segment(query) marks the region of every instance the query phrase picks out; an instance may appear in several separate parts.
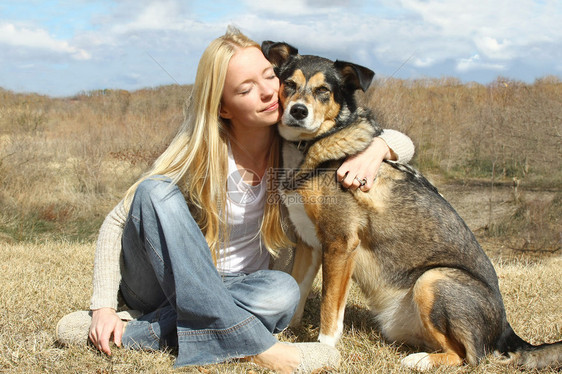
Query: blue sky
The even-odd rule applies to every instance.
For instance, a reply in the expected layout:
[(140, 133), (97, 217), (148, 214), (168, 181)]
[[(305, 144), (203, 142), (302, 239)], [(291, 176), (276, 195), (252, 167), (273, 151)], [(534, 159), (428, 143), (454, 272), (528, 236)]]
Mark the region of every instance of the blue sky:
[(17, 92), (34, 92), (55, 96), (68, 96), (84, 91), (107, 88), (133, 90), (173, 83), (192, 84), (200, 55), (209, 41), (224, 33), (228, 24), (234, 24), (256, 41), (281, 40), (291, 43), (303, 54), (317, 54), (334, 59), (348, 60), (368, 67), (376, 72), (378, 77), (423, 78), (457, 77), (464, 82), (475, 81), (485, 84), (495, 80), (498, 76), (528, 82), (547, 75), (562, 76), (562, 2), (558, 0), (383, 0), (379, 1), (339, 0), (265, 0), (253, 1), (213, 0), (201, 1), (179, 0), (68, 0), (62, 1), (0, 0), (0, 87)]

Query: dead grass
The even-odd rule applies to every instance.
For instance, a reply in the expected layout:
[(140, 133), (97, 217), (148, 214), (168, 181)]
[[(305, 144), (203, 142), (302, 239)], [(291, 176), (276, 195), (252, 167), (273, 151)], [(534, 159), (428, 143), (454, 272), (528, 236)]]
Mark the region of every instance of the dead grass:
[(105, 90), (81, 94), (71, 98), (55, 99), (37, 95), (14, 94), (0, 89), (0, 207), (0, 236), (16, 241), (34, 239), (38, 235), (76, 240), (93, 240), (103, 218), (125, 191), (166, 147), (182, 121), (184, 105), (190, 88), (173, 86), (134, 92)]
[(474, 84), (462, 84), (454, 78), (410, 80), (389, 79), (376, 81), (363, 100), (366, 105), (374, 109), (381, 122), (410, 134), (417, 147), (416, 165), (423, 171), (435, 170), (454, 178), (481, 177), (498, 180), (515, 178), (525, 179), (525, 183), (545, 183), (562, 180), (560, 164), (562, 153), (562, 85), (557, 77), (545, 77), (530, 85), (500, 77), (489, 85)]
[[(246, 364), (225, 364), (173, 370), (174, 357), (170, 352), (143, 352), (114, 349), (114, 357), (108, 358), (89, 347), (60, 347), (56, 345), (54, 331), (57, 321), (65, 314), (74, 310), (87, 309), (91, 290), (94, 243), (80, 244), (51, 240), (44, 242), (3, 245), (0, 254), (0, 353), (0, 372), (29, 373), (49, 372), (64, 373), (84, 372), (95, 373), (178, 372), (228, 373), (267, 372)], [(506, 264), (496, 263), (509, 320), (520, 335), (533, 343), (550, 342), (562, 339), (562, 277), (562, 257), (531, 263), (520, 262)], [(359, 291), (354, 286), (348, 305), (345, 321), (345, 331), (339, 346), (344, 361), (338, 373), (408, 373), (399, 364), (400, 359), (411, 352), (406, 348), (382, 341), (376, 327), (371, 321)], [(280, 338), (287, 341), (301, 341), (314, 340), (317, 334), (319, 297), (318, 282), (306, 308), (303, 327), (284, 333)], [(438, 373), (518, 373), (515, 369), (502, 366), (490, 357), (476, 367), (467, 366), (432, 371)], [(546, 370), (542, 373), (555, 372)]]

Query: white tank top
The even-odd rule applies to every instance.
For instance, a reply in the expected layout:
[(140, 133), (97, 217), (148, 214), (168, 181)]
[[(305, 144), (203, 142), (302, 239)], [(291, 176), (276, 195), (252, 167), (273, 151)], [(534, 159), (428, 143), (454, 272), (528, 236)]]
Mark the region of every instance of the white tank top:
[(263, 177), (258, 185), (254, 186), (248, 184), (243, 181), (243, 171), (238, 170), (229, 143), (228, 159), (227, 204), (227, 219), (230, 231), (229, 240), (221, 245), (217, 266), (219, 272), (228, 274), (237, 273), (251, 273), (263, 269), (267, 269), (269, 265), (269, 253), (262, 244), (260, 228), (264, 212), (266, 193), (266, 183)]

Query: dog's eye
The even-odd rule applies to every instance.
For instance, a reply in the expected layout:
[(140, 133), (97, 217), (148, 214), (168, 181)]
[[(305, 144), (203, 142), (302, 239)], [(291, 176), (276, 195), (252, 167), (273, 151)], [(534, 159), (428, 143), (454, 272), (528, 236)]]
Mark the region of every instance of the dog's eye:
[(287, 80), (289, 81), (285, 81), (284, 84), (285, 89), (290, 90), (292, 90), (291, 91), (296, 89), (296, 83), (293, 81)]
[(314, 92), (318, 95), (323, 95), (329, 93), (330, 91), (327, 87), (323, 86), (316, 88)]

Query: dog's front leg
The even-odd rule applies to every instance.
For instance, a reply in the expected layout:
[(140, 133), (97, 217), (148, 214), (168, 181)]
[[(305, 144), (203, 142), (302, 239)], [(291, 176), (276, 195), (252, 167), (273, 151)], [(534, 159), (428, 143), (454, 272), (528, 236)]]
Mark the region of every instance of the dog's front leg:
[(355, 250), (359, 244), (359, 239), (347, 240), (344, 238), (339, 238), (323, 246), (322, 269), (323, 279), (321, 313), (321, 324), (320, 328), (319, 341), (323, 343), (335, 346), (341, 335), (343, 330), (343, 322), (346, 303), (354, 267)]
[(297, 243), (292, 275), (296, 280), (299, 286), (300, 292), (300, 302), (291, 321), (291, 326), (296, 326), (300, 324), (303, 314), (306, 301), (316, 275), (320, 266), (322, 257), (320, 249), (315, 249), (305, 243), (299, 239)]

